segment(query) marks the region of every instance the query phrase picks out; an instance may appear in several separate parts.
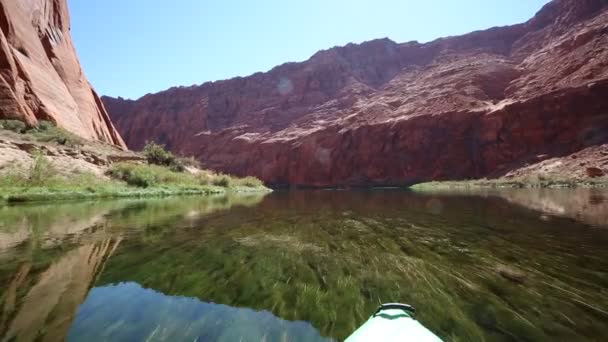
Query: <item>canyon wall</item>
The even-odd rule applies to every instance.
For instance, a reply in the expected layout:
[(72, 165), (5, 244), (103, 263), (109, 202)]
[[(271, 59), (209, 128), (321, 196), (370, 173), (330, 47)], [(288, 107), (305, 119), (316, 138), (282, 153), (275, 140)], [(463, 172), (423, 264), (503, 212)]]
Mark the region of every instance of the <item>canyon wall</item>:
[(122, 147), (126, 146), (115, 129), (100, 99), (87, 80), (80, 66), (70, 34), (70, 20), (66, 0), (0, 0), (0, 119), (15, 119), (23, 121), (32, 126), (41, 120), (50, 121), (86, 139), (103, 141)]
[(608, 143), (608, 0), (553, 0), (527, 22), (507, 27), (497, 27), (460, 36), (444, 38), (427, 43), (409, 42), (400, 44), (383, 39), (320, 51), (305, 62), (284, 64), (264, 73), (189, 87), (178, 87), (134, 100), (101, 98), (129, 147), (141, 148), (147, 140), (154, 140), (181, 154), (195, 156), (208, 168), (240, 175), (254, 175), (273, 185), (334, 186), (404, 185), (423, 181), (501, 176), (516, 168), (552, 157), (567, 155), (588, 147)]

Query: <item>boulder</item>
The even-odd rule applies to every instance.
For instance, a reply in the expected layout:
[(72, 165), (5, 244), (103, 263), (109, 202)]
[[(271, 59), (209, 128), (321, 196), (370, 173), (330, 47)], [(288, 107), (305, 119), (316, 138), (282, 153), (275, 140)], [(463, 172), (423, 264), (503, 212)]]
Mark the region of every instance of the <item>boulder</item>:
[(604, 176), (605, 174), (603, 170), (599, 168), (595, 167), (590, 167), (586, 168), (586, 175), (591, 178), (598, 178)]

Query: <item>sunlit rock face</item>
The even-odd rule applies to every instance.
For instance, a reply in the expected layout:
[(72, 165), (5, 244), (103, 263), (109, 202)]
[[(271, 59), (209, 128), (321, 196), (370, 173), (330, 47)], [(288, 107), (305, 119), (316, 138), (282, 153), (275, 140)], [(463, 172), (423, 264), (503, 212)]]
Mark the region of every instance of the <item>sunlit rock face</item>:
[(100, 99), (90, 85), (82, 71), (70, 35), (70, 21), (66, 0), (0, 0), (0, 119), (19, 119), (33, 126), (40, 120), (48, 120), (84, 138), (103, 141), (123, 147), (124, 143), (114, 128)]
[(321, 51), (303, 63), (288, 63), (265, 73), (189, 87), (174, 88), (133, 101), (103, 97), (106, 107), (130, 147), (139, 148), (148, 140), (155, 140), (180, 153), (198, 157), (206, 167), (240, 175), (254, 175), (271, 184), (316, 186), (399, 185), (428, 180), (463, 179), (506, 174), (541, 155), (548, 158), (566, 155), (608, 141), (608, 0), (555, 0), (547, 5), (533, 18), (526, 23), (474, 32), (466, 35), (441, 39), (425, 44), (414, 42), (400, 44), (384, 39)]

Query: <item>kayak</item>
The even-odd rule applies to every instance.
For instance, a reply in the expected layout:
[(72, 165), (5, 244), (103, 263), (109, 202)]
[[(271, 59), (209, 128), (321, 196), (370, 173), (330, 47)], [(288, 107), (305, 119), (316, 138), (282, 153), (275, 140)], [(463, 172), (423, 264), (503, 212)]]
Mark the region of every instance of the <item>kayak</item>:
[(373, 315), (357, 330), (349, 337), (344, 342), (357, 342), (380, 341), (386, 342), (395, 341), (441, 342), (442, 340), (421, 324), (414, 318), (415, 309), (409, 305), (397, 303), (382, 304)]

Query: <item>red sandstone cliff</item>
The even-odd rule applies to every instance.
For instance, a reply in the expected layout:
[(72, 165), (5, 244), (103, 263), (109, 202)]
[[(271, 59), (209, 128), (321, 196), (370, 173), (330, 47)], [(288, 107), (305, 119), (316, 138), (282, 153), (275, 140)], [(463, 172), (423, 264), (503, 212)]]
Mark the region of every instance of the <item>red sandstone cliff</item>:
[(92, 88), (82, 72), (70, 35), (69, 15), (66, 0), (0, 0), (0, 118), (20, 119), (33, 126), (39, 120), (48, 120), (82, 137), (93, 140), (100, 140), (123, 147), (124, 143), (114, 128), (100, 99)]
[(385, 39), (321, 51), (305, 62), (285, 64), (265, 73), (189, 87), (173, 88), (157, 94), (149, 94), (135, 101), (103, 97), (103, 101), (130, 148), (140, 148), (148, 138), (163, 143), (176, 152), (197, 156), (206, 167), (241, 175), (255, 175), (272, 184), (323, 186), (334, 185), (396, 185), (429, 180), (474, 178), (504, 174), (531, 161), (573, 153), (587, 147), (608, 142), (608, 0), (555, 0), (544, 7), (534, 18), (523, 24), (474, 32), (463, 36), (445, 38), (424, 44), (410, 42), (401, 44)]

